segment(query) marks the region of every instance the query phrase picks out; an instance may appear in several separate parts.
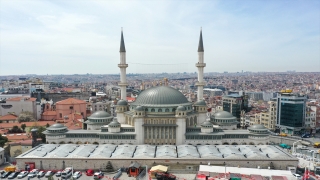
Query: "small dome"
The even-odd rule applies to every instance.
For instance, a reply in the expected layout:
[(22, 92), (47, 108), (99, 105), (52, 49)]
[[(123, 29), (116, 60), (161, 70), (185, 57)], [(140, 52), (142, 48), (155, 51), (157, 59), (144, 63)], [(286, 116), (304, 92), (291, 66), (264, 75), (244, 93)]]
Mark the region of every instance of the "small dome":
[(117, 103), (117, 105), (124, 106), (128, 105), (127, 101), (123, 100), (119, 100)]
[(214, 118), (217, 119), (234, 119), (235, 117), (230, 113), (226, 111), (220, 111), (222, 112), (218, 112), (214, 114)]
[(206, 102), (203, 100), (201, 100), (196, 102), (195, 101), (194, 106), (206, 106)]
[(52, 125), (49, 127), (52, 129), (57, 129), (65, 127), (63, 124), (57, 123)]
[(256, 130), (267, 130), (265, 126), (260, 124), (256, 124), (254, 125), (249, 127), (248, 129), (251, 130), (249, 129)]
[(91, 119), (102, 118), (106, 118), (111, 116), (108, 112), (104, 111), (97, 111), (95, 112), (87, 118)]
[(213, 124), (209, 121), (205, 121), (200, 125), (203, 127), (213, 127)]
[(108, 127), (120, 127), (121, 125), (117, 120), (116, 116), (114, 119), (113, 117), (113, 121), (108, 124)]
[(61, 130), (65, 129), (66, 131), (67, 127), (62, 124), (58, 123), (57, 123), (55, 124), (54, 124), (47, 128), (47, 130), (50, 130), (48, 131), (53, 130)]
[(177, 111), (186, 111), (186, 108), (183, 106), (178, 106), (177, 109)]
[(141, 106), (137, 106), (135, 109), (135, 111), (144, 111), (144, 108)]

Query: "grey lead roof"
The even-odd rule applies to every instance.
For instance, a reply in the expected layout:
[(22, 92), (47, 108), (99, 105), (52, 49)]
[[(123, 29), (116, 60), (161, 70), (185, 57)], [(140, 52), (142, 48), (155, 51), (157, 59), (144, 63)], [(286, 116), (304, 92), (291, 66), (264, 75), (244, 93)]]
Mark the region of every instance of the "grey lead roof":
[(221, 119), (225, 120), (230, 119), (236, 119), (236, 117), (235, 117), (230, 113), (226, 111), (221, 111), (214, 114), (214, 119)]
[(123, 31), (121, 31), (121, 41), (120, 48), (120, 52), (126, 52), (124, 40), (123, 35)]
[(154, 105), (168, 105), (179, 104), (190, 103), (184, 95), (179, 91), (171, 87), (165, 86), (157, 86), (145, 90), (140, 93), (135, 102), (132, 103), (132, 105), (139, 105), (143, 106)]
[(198, 52), (204, 52), (203, 44), (202, 35), (202, 29), (200, 32), (200, 37), (199, 41)]
[(107, 118), (112, 116), (108, 113), (109, 112), (104, 111), (97, 111), (95, 112), (88, 117), (88, 119), (104, 119)]

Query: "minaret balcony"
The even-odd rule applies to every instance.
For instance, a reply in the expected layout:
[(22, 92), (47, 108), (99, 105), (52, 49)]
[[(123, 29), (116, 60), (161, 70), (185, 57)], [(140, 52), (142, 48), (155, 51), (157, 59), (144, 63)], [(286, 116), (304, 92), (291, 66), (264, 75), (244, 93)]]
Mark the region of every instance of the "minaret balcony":
[(196, 67), (205, 67), (206, 65), (206, 63), (196, 63)]
[(118, 64), (118, 67), (121, 68), (127, 68), (128, 66), (128, 64)]
[(118, 86), (128, 86), (128, 83), (124, 82), (120, 82), (119, 81)]
[(197, 82), (196, 81), (195, 86), (205, 86), (207, 84), (204, 82)]

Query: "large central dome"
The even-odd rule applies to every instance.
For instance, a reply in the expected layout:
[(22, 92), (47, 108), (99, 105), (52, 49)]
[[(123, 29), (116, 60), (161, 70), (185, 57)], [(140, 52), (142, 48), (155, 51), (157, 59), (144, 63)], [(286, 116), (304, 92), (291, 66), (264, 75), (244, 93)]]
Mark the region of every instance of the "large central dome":
[(173, 88), (166, 86), (157, 86), (145, 90), (140, 93), (135, 102), (131, 103), (134, 105), (174, 105), (179, 104), (190, 103), (189, 102), (185, 96), (179, 91)]

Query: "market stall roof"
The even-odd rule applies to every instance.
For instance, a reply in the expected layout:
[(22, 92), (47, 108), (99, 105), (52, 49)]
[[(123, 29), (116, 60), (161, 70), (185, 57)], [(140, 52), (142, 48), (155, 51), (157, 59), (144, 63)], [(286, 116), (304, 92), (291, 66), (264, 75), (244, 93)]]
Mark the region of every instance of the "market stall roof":
[(161, 165), (156, 165), (158, 166), (154, 166), (149, 170), (152, 171), (163, 172), (167, 172), (168, 167)]

